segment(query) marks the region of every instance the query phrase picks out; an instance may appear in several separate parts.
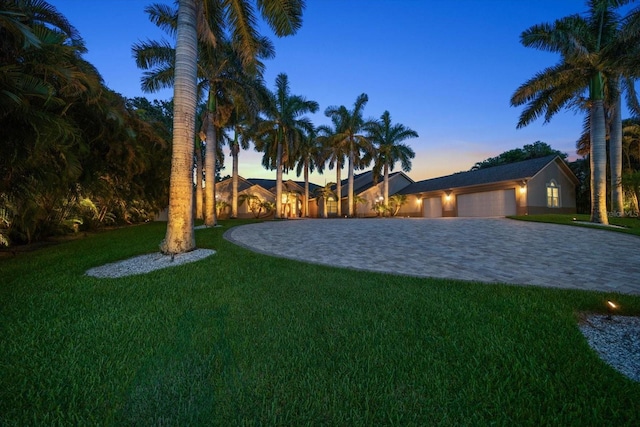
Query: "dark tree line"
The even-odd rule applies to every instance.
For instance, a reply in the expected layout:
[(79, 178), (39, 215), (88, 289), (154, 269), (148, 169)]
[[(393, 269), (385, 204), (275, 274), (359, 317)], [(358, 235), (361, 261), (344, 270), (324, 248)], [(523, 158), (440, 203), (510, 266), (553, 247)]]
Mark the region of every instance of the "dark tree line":
[(170, 105), (156, 101), (152, 103), (142, 98), (128, 100), (105, 86), (97, 70), (82, 57), (86, 50), (82, 39), (75, 28), (50, 4), (40, 1), (0, 0), (0, 245), (30, 242), (64, 231), (147, 220), (157, 208), (166, 206), (170, 157)]

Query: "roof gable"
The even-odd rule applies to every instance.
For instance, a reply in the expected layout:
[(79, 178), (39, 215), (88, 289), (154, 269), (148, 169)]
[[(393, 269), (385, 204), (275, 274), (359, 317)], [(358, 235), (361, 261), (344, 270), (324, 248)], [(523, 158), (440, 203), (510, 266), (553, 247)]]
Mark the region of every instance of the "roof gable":
[[(354, 175), (354, 194), (360, 194), (375, 186), (383, 184), (383, 176), (378, 176), (378, 182), (374, 184), (373, 179), (373, 170)], [(409, 184), (413, 184), (415, 182), (402, 171), (397, 171), (389, 174), (389, 182), (400, 177), (404, 178)], [(341, 197), (348, 197), (348, 178), (341, 180)], [(331, 187), (335, 192), (336, 186), (335, 184)]]

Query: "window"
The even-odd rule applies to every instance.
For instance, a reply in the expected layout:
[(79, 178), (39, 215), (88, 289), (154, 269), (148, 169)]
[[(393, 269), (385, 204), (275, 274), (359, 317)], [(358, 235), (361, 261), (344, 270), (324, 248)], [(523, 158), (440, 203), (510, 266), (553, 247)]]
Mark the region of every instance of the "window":
[(329, 216), (332, 215), (337, 215), (337, 201), (332, 198), (334, 197), (332, 197), (328, 199), (327, 204), (327, 213)]
[(560, 203), (559, 188), (555, 180), (551, 180), (547, 185), (547, 207), (552, 208), (560, 208)]

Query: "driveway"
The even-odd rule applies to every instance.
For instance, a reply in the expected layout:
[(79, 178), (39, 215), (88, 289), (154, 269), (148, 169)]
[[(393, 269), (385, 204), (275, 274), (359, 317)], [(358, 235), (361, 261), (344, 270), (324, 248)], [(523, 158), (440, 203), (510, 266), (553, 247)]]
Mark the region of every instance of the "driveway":
[(640, 238), (604, 230), (520, 221), (499, 218), (377, 219), (313, 219), (266, 222), (235, 227), (225, 233), (226, 239), (249, 249), (271, 255), (333, 266), (417, 276), (497, 283), (496, 282), (573, 289), (606, 291), (640, 295)]

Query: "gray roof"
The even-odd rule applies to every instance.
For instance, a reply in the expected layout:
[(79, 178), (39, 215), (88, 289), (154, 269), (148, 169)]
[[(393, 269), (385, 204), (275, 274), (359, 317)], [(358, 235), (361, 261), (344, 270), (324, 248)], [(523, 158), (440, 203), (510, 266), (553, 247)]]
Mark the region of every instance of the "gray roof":
[(416, 182), (402, 189), (398, 194), (411, 194), (464, 187), (501, 182), (505, 181), (529, 179), (535, 175), (548, 164), (557, 158), (562, 161), (561, 157), (554, 155), (483, 169), (457, 173), (450, 175)]
[[(355, 181), (361, 178), (365, 178), (368, 180), (363, 184), (358, 187), (354, 188), (354, 194), (359, 194), (365, 191), (378, 184), (383, 182), (383, 177), (382, 175), (378, 177), (378, 182), (374, 184), (373, 179), (373, 172), (374, 171), (370, 170), (359, 174), (354, 174), (354, 181)], [(342, 194), (341, 197), (348, 197), (348, 177), (341, 180), (341, 190)], [(390, 180), (393, 176), (402, 173), (399, 171), (389, 173)], [(335, 184), (331, 187), (335, 192), (337, 187)]]
[[(275, 193), (276, 180), (272, 179), (260, 179), (250, 178), (246, 180), (250, 182), (254, 185), (258, 185), (262, 187), (267, 190)], [(319, 186), (313, 183), (309, 182), (309, 191), (314, 192)], [(295, 183), (304, 189), (304, 181), (292, 181)], [(283, 184), (284, 183), (289, 180), (283, 180)]]

